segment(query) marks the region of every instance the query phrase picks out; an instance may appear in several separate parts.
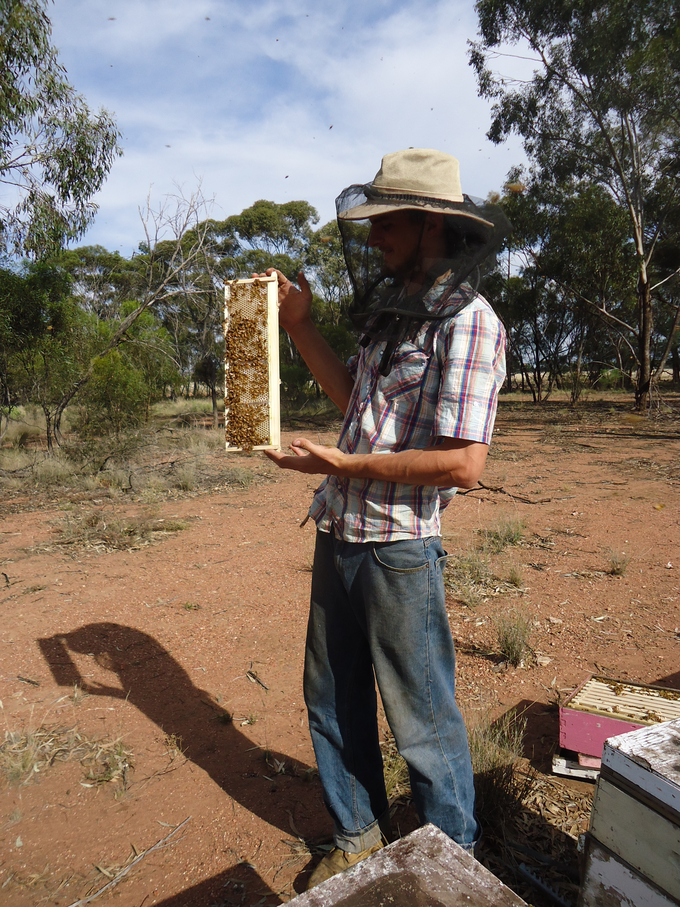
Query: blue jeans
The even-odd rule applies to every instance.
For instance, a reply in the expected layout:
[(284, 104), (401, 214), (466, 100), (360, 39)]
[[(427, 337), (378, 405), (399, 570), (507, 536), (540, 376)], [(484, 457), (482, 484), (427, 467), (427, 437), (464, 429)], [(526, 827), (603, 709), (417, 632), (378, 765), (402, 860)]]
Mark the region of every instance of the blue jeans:
[(475, 816), (473, 778), (465, 725), (455, 701), (455, 653), (446, 612), (442, 571), (445, 555), (439, 538), (379, 543), (349, 543), (322, 532), (317, 532), (305, 666), (304, 688), (311, 734), (327, 806), (335, 826), (335, 845), (348, 852), (359, 852), (379, 842), (388, 811), (378, 736), (376, 682), (397, 747), (408, 764), (414, 800), (421, 822), (432, 822), (458, 843), (470, 850), (480, 834)]

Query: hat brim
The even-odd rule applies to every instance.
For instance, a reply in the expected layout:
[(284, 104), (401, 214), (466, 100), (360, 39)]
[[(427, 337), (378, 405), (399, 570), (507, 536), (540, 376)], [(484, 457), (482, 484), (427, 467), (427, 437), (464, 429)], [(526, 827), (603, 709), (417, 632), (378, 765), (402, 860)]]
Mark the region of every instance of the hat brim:
[(442, 214), (446, 216), (463, 219), (469, 222), (470, 227), (476, 226), (479, 231), (485, 233), (494, 228), (494, 224), (471, 211), (462, 203), (436, 204), (411, 202), (407, 203), (401, 200), (390, 201), (386, 199), (379, 202), (371, 200), (337, 214), (339, 220), (356, 221), (365, 220), (385, 213), (403, 210), (416, 210)]

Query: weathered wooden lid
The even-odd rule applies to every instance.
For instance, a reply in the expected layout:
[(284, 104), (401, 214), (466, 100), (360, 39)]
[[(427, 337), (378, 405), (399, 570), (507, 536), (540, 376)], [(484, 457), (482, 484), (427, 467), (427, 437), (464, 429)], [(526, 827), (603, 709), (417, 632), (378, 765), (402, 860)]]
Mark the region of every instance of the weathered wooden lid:
[(426, 825), (361, 862), (289, 902), (293, 907), (380, 907), (386, 903), (394, 907), (527, 907), (526, 903), (469, 854), (433, 825)]
[(602, 766), (640, 791), (645, 799), (651, 798), (670, 809), (680, 817), (680, 718), (665, 723), (639, 729), (607, 740), (603, 749)]

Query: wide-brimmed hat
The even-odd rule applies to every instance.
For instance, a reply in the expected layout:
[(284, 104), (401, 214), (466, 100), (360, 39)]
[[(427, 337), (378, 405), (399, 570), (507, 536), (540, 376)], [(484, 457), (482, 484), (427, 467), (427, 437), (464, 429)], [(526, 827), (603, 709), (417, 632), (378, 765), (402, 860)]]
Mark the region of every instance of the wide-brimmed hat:
[(482, 216), (477, 206), (461, 190), (459, 161), (455, 157), (435, 150), (412, 148), (388, 154), (383, 157), (380, 169), (372, 182), (362, 187), (365, 201), (346, 210), (337, 212), (340, 220), (362, 220), (391, 211), (406, 210), (420, 210), (440, 213), (466, 219), (471, 227), (482, 233), (486, 232), (485, 228), (493, 228), (493, 223)]

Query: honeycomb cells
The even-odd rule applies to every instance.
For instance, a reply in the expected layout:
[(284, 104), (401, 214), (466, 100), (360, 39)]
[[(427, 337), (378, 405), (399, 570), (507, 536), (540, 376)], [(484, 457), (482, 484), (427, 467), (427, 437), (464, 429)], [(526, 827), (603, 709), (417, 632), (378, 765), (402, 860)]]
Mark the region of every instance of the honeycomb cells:
[(227, 447), (251, 450), (257, 446), (268, 446), (270, 441), (269, 360), (268, 352), (267, 287), (263, 281), (232, 281), (229, 286), (225, 324), (225, 427)]

